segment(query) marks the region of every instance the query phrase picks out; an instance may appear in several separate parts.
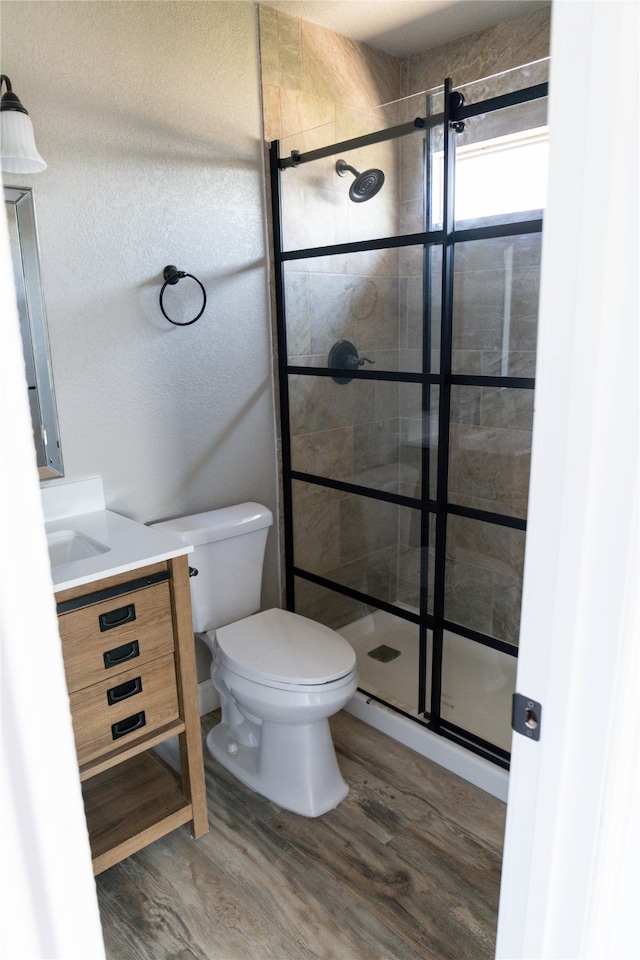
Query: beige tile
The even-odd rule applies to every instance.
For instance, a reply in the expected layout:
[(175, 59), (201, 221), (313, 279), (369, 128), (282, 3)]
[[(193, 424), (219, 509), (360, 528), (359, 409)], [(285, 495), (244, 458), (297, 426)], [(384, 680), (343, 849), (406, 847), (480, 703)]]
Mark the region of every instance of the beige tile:
[(275, 85), (263, 83), (262, 88), (263, 122), (264, 137), (267, 144), (279, 138), (281, 128), (280, 105), (280, 99), (279, 88)]
[(340, 504), (340, 522), (339, 535), (341, 561), (346, 564), (358, 559), (366, 558), (386, 548), (397, 549), (398, 529), (398, 508), (395, 504), (378, 501), (365, 497), (353, 497), (344, 498)]
[(534, 397), (533, 390), (521, 390), (505, 388), (486, 388), (482, 389), (481, 412), (481, 423), (486, 426), (505, 428), (521, 431), (531, 431), (533, 419), (533, 409)]
[(293, 273), (287, 276), (285, 287), (285, 306), (287, 341), (287, 353), (291, 356), (310, 354), (309, 310), (308, 303), (308, 276), (303, 273)]
[(340, 519), (340, 502), (331, 497), (324, 496), (324, 489), (312, 485), (293, 482), (293, 503), (294, 561), (295, 565), (317, 574), (323, 574), (340, 564), (340, 546), (338, 534)]
[(262, 83), (278, 86), (279, 82), (278, 33), (277, 24), (277, 15), (274, 9), (261, 3), (258, 5), (260, 60)]
[(481, 355), (481, 374), (491, 376), (534, 377), (536, 368), (536, 355), (535, 350), (509, 350), (504, 359), (502, 351), (483, 351)]
[(447, 557), (501, 574), (503, 577), (517, 579), (522, 577), (524, 557), (524, 532), (506, 527), (454, 515), (449, 517), (447, 528)]
[(293, 434), (308, 434), (324, 430), (331, 430), (365, 422), (370, 418), (375, 402), (375, 386), (373, 381), (353, 381), (349, 384), (343, 385), (337, 384), (328, 377), (290, 376), (291, 425)]
[[(339, 101), (336, 104), (336, 141), (341, 142), (387, 128), (389, 122), (383, 111), (377, 110), (357, 110), (345, 105)], [(350, 163), (358, 154), (352, 154), (349, 159)], [(377, 148), (383, 148), (384, 144), (378, 144)]]
[(490, 571), (465, 563), (449, 560), (446, 565), (445, 578), (445, 618), (486, 634), (492, 634), (492, 595), (493, 575)]
[(362, 110), (366, 110), (397, 99), (400, 91), (400, 64), (395, 58), (310, 23), (302, 21), (302, 32), (303, 90), (317, 92), (326, 99)]
[(352, 341), (361, 355), (367, 355), (368, 350), (393, 348), (397, 346), (398, 330), (398, 280), (394, 278), (378, 277), (332, 277), (323, 275), (312, 277), (310, 281), (310, 318), (312, 351), (321, 353), (328, 352), (335, 341), (345, 339)]
[(519, 629), (521, 609), (522, 585), (522, 576), (516, 577), (504, 576), (497, 573), (494, 577), (492, 607), (493, 629), (493, 635), (517, 646), (519, 638)]
[(333, 629), (338, 629), (361, 618), (371, 611), (369, 607), (342, 595), (327, 590), (308, 581), (297, 579), (296, 584), (296, 611)]
[[(343, 268), (342, 272), (358, 276), (382, 276), (399, 277), (399, 249), (387, 249), (385, 250), (375, 250), (352, 253), (342, 256)], [(328, 258), (322, 258), (323, 261)], [(337, 258), (330, 258), (336, 260)]]
[(389, 484), (398, 482), (399, 438), (399, 422), (397, 418), (367, 422), (353, 427), (354, 453), (354, 481), (365, 486), (386, 489)]
[(443, 83), (445, 77), (451, 77), (457, 86), (538, 60), (549, 55), (550, 17), (551, 5), (506, 21), (493, 27), (471, 34), (431, 49), (423, 54), (415, 54), (409, 58), (406, 94), (430, 89)]
[(396, 600), (419, 608), (420, 604), (420, 565), (421, 551), (413, 547), (401, 545), (399, 549), (397, 583)]
[[(474, 350), (454, 349), (452, 353), (452, 371), (457, 374), (474, 375), (480, 375), (485, 372), (482, 365), (484, 356), (489, 354), (489, 351), (483, 352), (479, 350)], [(502, 352), (495, 351), (494, 355), (500, 357)], [(457, 420), (460, 419), (456, 416), (451, 418)], [(480, 422), (476, 420), (471, 422)]]
[(391, 573), (397, 549), (395, 545), (372, 554), (368, 554), (343, 565), (331, 572), (331, 578), (341, 584), (380, 600), (390, 601), (395, 594), (395, 581), (391, 582)]
[(287, 144), (287, 153), (294, 148), (302, 152), (325, 146), (333, 141), (335, 113), (333, 104), (314, 94), (308, 94), (288, 88), (280, 88), (282, 128), (281, 133), (282, 140), (296, 136), (296, 144)]
[(286, 14), (281, 11), (277, 11), (277, 32), (279, 71), (279, 86), (297, 90), (301, 90), (302, 84), (301, 21), (297, 18)]
[[(481, 412), (482, 388), (474, 386), (453, 386), (451, 390), (451, 420), (453, 424), (463, 423), (481, 425)], [(461, 354), (471, 358), (480, 356), (479, 352), (467, 351), (455, 351), (458, 360)], [(468, 373), (474, 372), (464, 366), (461, 372)], [(457, 365), (455, 370), (461, 370)]]
[(287, 170), (288, 179), (282, 193), (282, 216), (284, 243), (284, 250), (296, 250), (345, 242), (348, 238), (348, 229), (347, 212), (341, 198), (331, 189), (327, 187), (325, 179), (320, 175), (312, 189), (307, 185), (293, 182), (297, 171)]
[[(524, 431), (492, 429), (452, 423), (450, 431), (450, 480), (449, 491), (452, 502), (480, 506), (479, 501), (484, 501), (486, 509), (519, 517), (527, 502), (530, 462), (530, 433)], [(473, 504), (466, 498), (474, 498)]]
[[(292, 466), (294, 470), (305, 472), (348, 482), (352, 482), (354, 478), (354, 454), (353, 427), (329, 430), (308, 434), (293, 436), (291, 442)], [(324, 494), (328, 497), (333, 493), (327, 489)]]

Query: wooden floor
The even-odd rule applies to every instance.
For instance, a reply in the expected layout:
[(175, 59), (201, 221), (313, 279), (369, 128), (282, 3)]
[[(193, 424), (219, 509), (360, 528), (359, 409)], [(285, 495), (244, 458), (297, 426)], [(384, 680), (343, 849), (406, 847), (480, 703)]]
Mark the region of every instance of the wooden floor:
[[(343, 712), (331, 720), (340, 766), (352, 792), (337, 809), (315, 820), (294, 815), (246, 789), (205, 753), (210, 833), (194, 842), (184, 826), (96, 878), (108, 960), (315, 960), (431, 960), (494, 957), (494, 952), (505, 805)], [(220, 720), (218, 711), (203, 718), (203, 733)]]

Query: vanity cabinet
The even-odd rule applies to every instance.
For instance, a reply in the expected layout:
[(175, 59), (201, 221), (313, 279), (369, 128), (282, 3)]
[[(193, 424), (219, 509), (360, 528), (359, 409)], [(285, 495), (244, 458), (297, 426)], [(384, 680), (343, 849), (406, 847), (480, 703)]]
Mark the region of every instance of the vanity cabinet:
[[(208, 827), (187, 557), (183, 555), (56, 593), (59, 626), (84, 800), (95, 874), (104, 870), (181, 825), (188, 824), (195, 839), (207, 833)], [(181, 768), (179, 775), (155, 754), (151, 748), (178, 736)]]

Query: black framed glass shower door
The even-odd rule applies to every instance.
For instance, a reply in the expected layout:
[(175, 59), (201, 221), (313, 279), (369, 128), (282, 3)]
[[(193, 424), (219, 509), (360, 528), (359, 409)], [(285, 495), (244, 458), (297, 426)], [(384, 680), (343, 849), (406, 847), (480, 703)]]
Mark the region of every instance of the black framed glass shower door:
[[(515, 211), (483, 210), (469, 181), (492, 152), (503, 182), (543, 136), (547, 88), (544, 83), (473, 103), (446, 80), (442, 90), (421, 99), (422, 112), (337, 143), (299, 140), (285, 158), (278, 140), (270, 149), (281, 430), (286, 606), (338, 629), (356, 646), (363, 692), (500, 765), (508, 766), (510, 731), (503, 712), (513, 692), (524, 543), (534, 374), (541, 208), (522, 209), (523, 199), (514, 199)], [(348, 197), (349, 181), (366, 168), (385, 169), (385, 186), (368, 201), (355, 204)], [(345, 183), (334, 165), (343, 157), (355, 171)], [(456, 188), (457, 174), (466, 182), (470, 202)]]

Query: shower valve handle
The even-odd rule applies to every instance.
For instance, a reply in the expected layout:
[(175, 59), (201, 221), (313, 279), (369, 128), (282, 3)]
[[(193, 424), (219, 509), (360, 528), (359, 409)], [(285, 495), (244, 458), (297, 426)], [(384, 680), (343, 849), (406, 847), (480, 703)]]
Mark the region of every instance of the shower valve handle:
[(366, 363), (375, 364), (376, 361), (365, 357), (360, 357), (358, 360), (354, 357), (350, 359), (349, 367), (354, 368), (362, 366)]
[[(365, 357), (359, 357), (358, 352), (354, 344), (349, 341), (342, 340), (335, 343), (331, 349), (328, 358), (328, 366), (331, 368), (336, 368), (344, 370), (355, 370), (367, 363), (374, 364), (375, 361)], [(332, 378), (336, 383), (343, 384), (351, 383), (352, 377), (339, 377), (333, 376)]]

